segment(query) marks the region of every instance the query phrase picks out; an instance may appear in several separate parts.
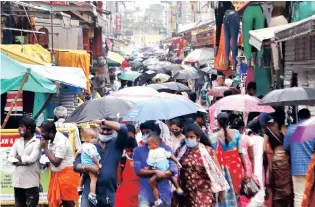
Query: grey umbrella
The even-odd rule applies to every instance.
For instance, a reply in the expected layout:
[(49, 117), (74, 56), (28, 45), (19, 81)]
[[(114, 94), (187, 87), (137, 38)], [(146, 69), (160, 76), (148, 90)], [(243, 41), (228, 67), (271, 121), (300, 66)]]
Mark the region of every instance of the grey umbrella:
[(146, 86), (154, 89), (160, 92), (162, 91), (165, 92), (169, 92), (173, 90), (171, 90), (166, 86), (165, 86), (162, 84), (150, 84)]
[(119, 117), (123, 117), (130, 109), (133, 105), (133, 103), (128, 101), (123, 100), (119, 98), (112, 96), (105, 96), (105, 97), (93, 99), (89, 101), (88, 101), (81, 105), (66, 119), (66, 122), (71, 123), (77, 123), (88, 122), (94, 120), (99, 120), (107, 118), (115, 119), (119, 113)]
[(315, 105), (315, 88), (314, 88), (292, 87), (294, 88), (289, 88), (276, 90), (272, 91), (265, 96), (260, 102), (259, 104), (264, 105), (279, 106), (283, 106), (304, 105)]
[(166, 70), (173, 71), (177, 71), (184, 70), (184, 69), (181, 65), (177, 64), (173, 64), (169, 65), (165, 65), (164, 67)]
[(191, 71), (186, 70), (182, 71), (179, 71), (179, 72), (175, 74), (173, 78), (176, 80), (176, 79), (181, 80), (191, 80), (198, 79), (199, 77), (198, 73), (194, 71)]
[(181, 83), (175, 82), (166, 82), (168, 83), (164, 83), (160, 85), (166, 86), (169, 90), (174, 91), (183, 92), (187, 92), (191, 91), (188, 87)]
[(211, 67), (203, 67), (205, 68), (201, 68), (200, 70), (206, 73), (211, 74), (217, 75), (217, 70), (216, 70)]

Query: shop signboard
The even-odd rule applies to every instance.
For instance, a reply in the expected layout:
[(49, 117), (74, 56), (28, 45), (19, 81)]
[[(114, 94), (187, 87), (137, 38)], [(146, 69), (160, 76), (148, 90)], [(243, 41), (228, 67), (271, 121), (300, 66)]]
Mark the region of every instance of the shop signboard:
[[(0, 201), (0, 206), (5, 205), (15, 205), (14, 198), (14, 189), (12, 185), (13, 175), (15, 167), (8, 160), (11, 149), (16, 140), (20, 138), (20, 136), (17, 129), (1, 129), (0, 150), (0, 180), (1, 184)], [(39, 188), (40, 192), (39, 204), (48, 204), (47, 197), (48, 190), (49, 186), (50, 176), (50, 171), (47, 164), (42, 164), (46, 162), (47, 158), (42, 150), (41, 165), (40, 184)], [(74, 142), (73, 129), (58, 129), (58, 131), (62, 132), (65, 136), (69, 137), (69, 138), (74, 148)], [(40, 135), (36, 135), (37, 138), (40, 139)]]

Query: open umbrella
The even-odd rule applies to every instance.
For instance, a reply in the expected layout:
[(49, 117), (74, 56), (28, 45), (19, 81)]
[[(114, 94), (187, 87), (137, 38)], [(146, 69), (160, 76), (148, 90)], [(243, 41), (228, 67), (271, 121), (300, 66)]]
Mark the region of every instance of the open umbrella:
[(110, 94), (109, 96), (113, 96), (129, 101), (133, 102), (137, 102), (140, 100), (145, 100), (152, 97), (156, 97), (159, 96), (159, 92), (152, 88), (143, 86), (133, 86), (135, 87), (130, 87), (124, 88), (116, 92)]
[(171, 64), (169, 65), (165, 65), (165, 67), (163, 67), (167, 70), (172, 71), (177, 71), (184, 70), (184, 69), (181, 65), (177, 64)]
[(149, 120), (168, 120), (172, 118), (189, 114), (196, 113), (198, 109), (197, 105), (193, 102), (188, 99), (183, 98), (167, 97), (158, 97), (156, 98), (152, 98), (148, 100), (137, 103), (132, 108), (128, 113), (124, 116), (123, 121), (128, 121), (143, 122)]
[(119, 74), (118, 78), (122, 80), (131, 81), (135, 81), (135, 79), (137, 79), (141, 74), (141, 73), (134, 71), (128, 71), (130, 70), (123, 72)]
[(122, 117), (130, 110), (133, 105), (133, 103), (125, 100), (119, 99), (118, 97), (110, 96), (104, 96), (106, 97), (98, 98), (87, 101), (78, 107), (66, 120), (67, 123), (77, 123), (88, 122), (94, 120), (99, 120), (109, 118), (113, 119), (117, 118), (117, 114), (121, 117)]
[(170, 78), (170, 76), (166, 74), (161, 73), (157, 74), (156, 76), (154, 76), (152, 80), (155, 81), (157, 80), (155, 79), (160, 79), (162, 83), (163, 83), (169, 80)]
[(154, 89), (157, 91), (162, 92), (160, 91), (169, 92), (173, 91), (171, 90), (166, 86), (165, 86), (162, 84), (150, 84), (146, 86)]
[(216, 70), (211, 67), (203, 67), (205, 68), (201, 68), (200, 70), (208, 74), (218, 75), (217, 74), (217, 70)]
[(172, 91), (183, 92), (187, 92), (191, 91), (188, 87), (181, 83), (175, 82), (166, 82), (168, 83), (163, 83), (162, 85), (167, 87), (168, 88)]
[(159, 61), (159, 59), (158, 59), (154, 57), (155, 58), (150, 58), (144, 61), (143, 60), (143, 65), (148, 66), (150, 65), (154, 65), (158, 63)]
[(181, 80), (191, 80), (198, 79), (199, 77), (198, 73), (194, 71), (184, 70), (183, 71), (179, 71), (179, 72), (175, 74), (173, 78), (176, 80), (176, 79)]
[(107, 58), (106, 56), (109, 65), (119, 65), (123, 68), (128, 67), (128, 62), (125, 60), (126, 59), (119, 54), (111, 51), (108, 51), (107, 56)]
[(157, 73), (156, 71), (149, 70), (144, 72), (143, 72), (140, 77), (140, 80), (144, 82), (148, 80), (150, 80), (155, 77)]
[(208, 94), (206, 95), (210, 96), (219, 97), (224, 97), (224, 92), (228, 90), (230, 90), (234, 93), (232, 94), (240, 94), (241, 92), (241, 91), (233, 87), (222, 86), (218, 86), (208, 90)]
[(261, 105), (283, 106), (302, 105), (315, 105), (315, 88), (301, 87), (291, 87), (293, 88), (288, 88), (284, 89), (274, 90), (267, 94), (260, 102)]
[(167, 71), (164, 67), (163, 65), (156, 64), (154, 65), (147, 66), (148, 70), (151, 70), (156, 72), (157, 73), (165, 73)]
[(302, 142), (307, 141), (313, 139), (315, 139), (315, 117), (314, 117), (307, 120), (298, 126), (293, 135), (292, 136), (292, 140), (289, 141), (296, 142)]
[(257, 98), (252, 96), (239, 94), (241, 95), (233, 95), (225, 97), (219, 100), (212, 105), (209, 110), (213, 109), (220, 110), (227, 110), (243, 112), (248, 112), (246, 113), (253, 112), (258, 112), (273, 113), (275, 110), (270, 106), (266, 106), (258, 105), (260, 99)]

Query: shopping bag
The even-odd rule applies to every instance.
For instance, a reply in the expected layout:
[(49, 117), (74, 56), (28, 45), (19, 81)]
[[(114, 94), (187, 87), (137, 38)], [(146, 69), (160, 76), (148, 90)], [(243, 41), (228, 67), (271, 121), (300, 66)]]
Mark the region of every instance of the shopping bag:
[(247, 178), (242, 181), (241, 190), (240, 194), (245, 196), (249, 199), (250, 199), (256, 195), (259, 191), (261, 187), (260, 186), (258, 182), (252, 177), (248, 177), (250, 178)]

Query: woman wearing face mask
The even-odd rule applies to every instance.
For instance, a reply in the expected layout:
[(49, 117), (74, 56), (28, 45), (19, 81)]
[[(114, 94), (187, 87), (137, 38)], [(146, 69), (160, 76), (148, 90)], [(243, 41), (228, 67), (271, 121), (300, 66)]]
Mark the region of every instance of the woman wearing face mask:
[(179, 199), (180, 206), (186, 207), (215, 206), (215, 193), (219, 193), (219, 200), (224, 200), (224, 191), (230, 188), (225, 178), (216, 157), (215, 151), (210, 147), (210, 143), (208, 139), (203, 139), (202, 132), (199, 126), (195, 124), (190, 124), (185, 127), (186, 136), (185, 143), (177, 151), (177, 158), (180, 162), (182, 166), (180, 170), (179, 178), (180, 184), (185, 194)]
[(118, 188), (116, 192), (116, 203), (115, 207), (137, 207), (138, 205), (138, 196), (140, 188), (140, 179), (136, 174), (134, 169), (133, 160), (133, 154), (134, 150), (137, 146), (137, 142), (135, 138), (129, 137), (125, 148), (125, 156), (121, 158), (117, 170), (117, 182)]
[(173, 119), (170, 124), (170, 129), (172, 134), (171, 138), (171, 142), (169, 144), (173, 152), (175, 152), (180, 145), (183, 140), (185, 139), (185, 135), (183, 133), (183, 128), (184, 126), (180, 119)]
[(228, 128), (229, 120), (229, 115), (223, 111), (222, 113), (218, 114), (217, 119), (219, 131), (213, 134), (211, 138), (212, 145), (214, 149), (216, 149), (219, 162), (225, 173), (225, 177), (229, 184), (231, 188), (226, 192), (225, 200), (219, 204), (220, 206), (231, 207), (237, 207), (238, 205), (237, 200), (240, 194), (240, 190), (242, 178), (242, 164), (241, 159), (239, 153), (243, 152), (242, 151), (240, 146), (240, 142), (241, 134), (236, 130)]

